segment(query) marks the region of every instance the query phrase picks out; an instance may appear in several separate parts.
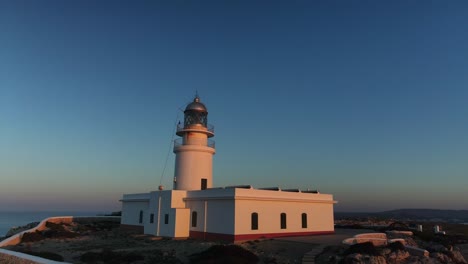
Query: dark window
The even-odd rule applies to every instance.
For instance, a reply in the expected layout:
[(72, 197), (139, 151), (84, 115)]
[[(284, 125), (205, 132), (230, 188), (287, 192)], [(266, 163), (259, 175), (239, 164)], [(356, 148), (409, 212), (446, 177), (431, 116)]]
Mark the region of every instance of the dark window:
[(281, 213), (281, 218), (280, 216), (281, 220), (281, 229), (286, 229), (286, 215), (285, 213)]
[(302, 213), (301, 217), (302, 221), (302, 228), (307, 228), (307, 215), (306, 213)]
[(192, 213), (192, 220), (191, 218), (192, 222), (191, 220), (192, 224), (192, 227), (196, 227), (197, 225), (197, 213), (198, 212), (194, 211)]
[(251, 216), (251, 229), (254, 230), (258, 230), (258, 213), (252, 213)]
[(154, 223), (154, 214), (150, 214), (150, 223)]
[(168, 224), (169, 222), (169, 215), (167, 214), (165, 214), (165, 217), (164, 224)]
[(201, 181), (201, 190), (203, 190), (207, 189), (207, 179), (202, 178)]
[(139, 216), (139, 222), (140, 224), (143, 223), (143, 211), (140, 211)]

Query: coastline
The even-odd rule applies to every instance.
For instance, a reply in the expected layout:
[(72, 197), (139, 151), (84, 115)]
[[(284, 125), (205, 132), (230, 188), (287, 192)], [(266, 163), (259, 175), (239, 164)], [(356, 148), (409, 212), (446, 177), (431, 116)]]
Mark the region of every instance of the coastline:
[(9, 230), (15, 227), (19, 227), (24, 226), (31, 223), (38, 222), (50, 217), (67, 215), (76, 216), (95, 216), (107, 214), (111, 212), (95, 211), (0, 211), (0, 241), (4, 239)]

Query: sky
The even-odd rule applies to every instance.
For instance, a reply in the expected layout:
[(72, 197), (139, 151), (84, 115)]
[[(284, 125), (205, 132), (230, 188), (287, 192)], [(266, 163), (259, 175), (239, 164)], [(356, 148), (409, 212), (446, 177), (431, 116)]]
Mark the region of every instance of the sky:
[(171, 150), (175, 124), (183, 118), (183, 110), (197, 92), (209, 110), (208, 121), (215, 126), (216, 154), (214, 158), (213, 177), (215, 186), (250, 184), (255, 187), (308, 188), (335, 195), (335, 211), (381, 211), (402, 208), (468, 209), (467, 187), (468, 183), (468, 1), (337, 1), (181, 1), (66, 1), (0, 0), (0, 168), (0, 210), (82, 210), (119, 211), (122, 194), (155, 191), (161, 183), (170, 190), (174, 171), (174, 155)]

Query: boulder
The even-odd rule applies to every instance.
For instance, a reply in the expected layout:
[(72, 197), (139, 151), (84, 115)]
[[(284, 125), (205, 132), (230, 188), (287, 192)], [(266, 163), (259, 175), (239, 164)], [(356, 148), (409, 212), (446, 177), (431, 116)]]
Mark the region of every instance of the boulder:
[(430, 254), (430, 257), (440, 262), (441, 263), (453, 263), (452, 259), (448, 256), (442, 253), (438, 252), (435, 252)]
[(452, 259), (454, 263), (461, 264), (467, 264), (467, 262), (463, 256), (460, 251), (457, 250), (454, 250), (446, 252), (446, 255)]
[(349, 254), (344, 260), (344, 263), (351, 264), (387, 264), (387, 263), (386, 259), (382, 256), (376, 256), (364, 255), (357, 253), (353, 254)]
[(409, 252), (400, 250), (397, 251), (393, 252), (392, 252), (389, 254), (387, 258), (393, 263), (400, 263), (404, 260), (408, 258), (410, 256)]
[(35, 227), (40, 223), (38, 222), (33, 222), (26, 225), (17, 227), (13, 227), (9, 230), (5, 236), (6, 237), (10, 237), (26, 230), (28, 230)]

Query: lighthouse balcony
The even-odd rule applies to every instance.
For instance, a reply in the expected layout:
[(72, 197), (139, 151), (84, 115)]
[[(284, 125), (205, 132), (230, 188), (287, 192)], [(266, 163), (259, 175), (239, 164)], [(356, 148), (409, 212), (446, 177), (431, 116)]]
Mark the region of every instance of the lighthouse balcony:
[(184, 133), (189, 132), (198, 132), (205, 133), (209, 136), (207, 137), (213, 137), (214, 135), (214, 126), (210, 124), (209, 124), (206, 126), (200, 124), (196, 124), (186, 125), (178, 124), (176, 134), (179, 136), (183, 136)]
[(176, 148), (185, 145), (191, 145), (206, 146), (211, 148), (215, 148), (215, 141), (210, 139), (206, 140), (200, 140), (194, 141), (184, 142), (182, 138), (181, 138), (174, 140), (174, 148)]

